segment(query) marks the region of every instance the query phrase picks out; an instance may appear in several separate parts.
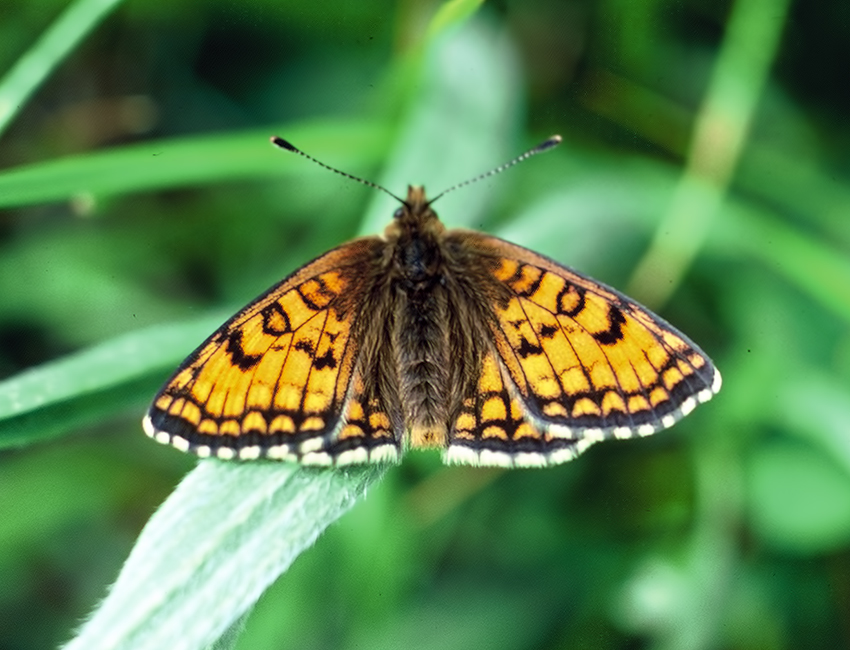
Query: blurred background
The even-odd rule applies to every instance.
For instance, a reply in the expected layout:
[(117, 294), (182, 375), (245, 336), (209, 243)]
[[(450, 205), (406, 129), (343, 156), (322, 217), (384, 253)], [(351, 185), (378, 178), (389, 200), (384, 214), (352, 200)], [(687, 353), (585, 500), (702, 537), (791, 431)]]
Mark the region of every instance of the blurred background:
[[(387, 224), (395, 207), (391, 199), (270, 146), (267, 137), (277, 133), (323, 161), (404, 194), (407, 183), (425, 184), (432, 194), (507, 160), (555, 132), (565, 139), (560, 148), (439, 201), (445, 224), (478, 228), (530, 247), (628, 292), (684, 331), (712, 356), (724, 376), (723, 392), (674, 428), (647, 439), (599, 444), (575, 462), (543, 471), (445, 468), (436, 453), (412, 453), (266, 592), (248, 618), (237, 648), (708, 648), (757, 649), (850, 647), (850, 94), (847, 83), (850, 4), (837, 0), (809, 3), (781, 0), (498, 0), (486, 3), (415, 0), (339, 3), (128, 0), (95, 22), (90, 2), (4, 0), (0, 28), (0, 452), (0, 649), (50, 648), (64, 640), (107, 592), (144, 523), (197, 460), (146, 439), (139, 424), (151, 397), (181, 359), (231, 313), (324, 249)], [(29, 99), (21, 90), (52, 50), (41, 41), (47, 34), (66, 49)], [(70, 7), (79, 12), (71, 25), (94, 23), (75, 48), (71, 31), (49, 31)]]

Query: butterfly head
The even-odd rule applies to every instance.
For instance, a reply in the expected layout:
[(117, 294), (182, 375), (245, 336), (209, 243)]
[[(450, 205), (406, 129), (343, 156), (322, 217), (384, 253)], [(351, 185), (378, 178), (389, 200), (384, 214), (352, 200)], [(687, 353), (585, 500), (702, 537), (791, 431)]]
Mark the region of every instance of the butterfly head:
[(408, 186), (407, 198), (403, 201), (401, 206), (395, 211), (393, 221), (387, 229), (387, 233), (399, 233), (403, 231), (421, 233), (429, 231), (442, 232), (444, 229), (437, 215), (430, 207), (432, 202), (427, 199), (423, 186)]
[(412, 212), (423, 212), (428, 209), (430, 203), (426, 198), (424, 186), (420, 186), (408, 185), (407, 199), (403, 202), (405, 207)]

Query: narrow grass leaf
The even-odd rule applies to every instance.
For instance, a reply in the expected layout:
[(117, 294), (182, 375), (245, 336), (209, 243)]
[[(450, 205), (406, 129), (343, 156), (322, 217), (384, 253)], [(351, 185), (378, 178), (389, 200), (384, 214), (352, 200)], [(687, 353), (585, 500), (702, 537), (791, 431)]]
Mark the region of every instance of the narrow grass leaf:
[(0, 82), (0, 135), (4, 132), (14, 117), (26, 103), (29, 98), (47, 77), (68, 55), (85, 36), (113, 9), (119, 4), (121, 0), (79, 0), (70, 5), (44, 33), (28, 52), (23, 55)]
[(174, 365), (219, 325), (222, 319), (219, 315), (185, 323), (156, 326), (124, 335), (63, 358), (26, 371), (0, 384), (0, 419), (11, 418), (50, 405), (130, 381), (154, 370)]
[(429, 24), (427, 36), (427, 40), (431, 40), (439, 35), (449, 28), (460, 24), (474, 14), (483, 3), (483, 0), (448, 0), (437, 11)]
[[(0, 207), (12, 207), (91, 196), (111, 195), (183, 186), (206, 184), (226, 179), (267, 177), (300, 172), (304, 167), (290, 157), (282, 156), (267, 140), (280, 130), (290, 137), (313, 141), (317, 156), (325, 148), (345, 153), (354, 152), (358, 165), (376, 162), (384, 156), (388, 133), (387, 127), (371, 121), (345, 121), (281, 126), (230, 134), (172, 139), (122, 147), (101, 152), (77, 155), (0, 172)], [(346, 154), (344, 163), (354, 166), (351, 154)]]

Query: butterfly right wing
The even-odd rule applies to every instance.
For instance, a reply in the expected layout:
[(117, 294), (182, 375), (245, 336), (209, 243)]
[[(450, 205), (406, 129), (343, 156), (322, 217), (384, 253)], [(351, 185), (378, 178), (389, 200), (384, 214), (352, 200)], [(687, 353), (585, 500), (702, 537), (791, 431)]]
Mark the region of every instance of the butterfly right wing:
[(720, 376), (710, 359), (687, 337), (647, 309), (613, 289), (522, 247), (479, 233), (455, 231), (447, 236), (459, 248), (473, 252), (469, 270), (477, 274), (482, 290), (477, 300), (488, 303), (490, 348), (485, 352), (475, 393), (466, 395), (446, 457), (452, 462), (507, 466), (551, 465), (569, 460), (602, 439), (645, 436), (670, 426), (720, 390)]
[(390, 425), (386, 406), (373, 396), (358, 368), (358, 317), (375, 261), (379, 258), (385, 244), (375, 237), (356, 240), (333, 250), (304, 266), (231, 318), (185, 360), (157, 396), (144, 422), (146, 433), (156, 440), (202, 456), (248, 459), (266, 457), (322, 465), (391, 460), (399, 457), (400, 444)]

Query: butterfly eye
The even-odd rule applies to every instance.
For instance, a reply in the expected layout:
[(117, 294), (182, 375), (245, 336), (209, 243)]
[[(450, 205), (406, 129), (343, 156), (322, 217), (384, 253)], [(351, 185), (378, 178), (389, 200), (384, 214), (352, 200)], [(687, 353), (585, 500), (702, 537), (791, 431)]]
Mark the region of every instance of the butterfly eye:
[(403, 208), (398, 208), (394, 213), (394, 215), (393, 215), (395, 219), (399, 219), (403, 216), (404, 212)]

